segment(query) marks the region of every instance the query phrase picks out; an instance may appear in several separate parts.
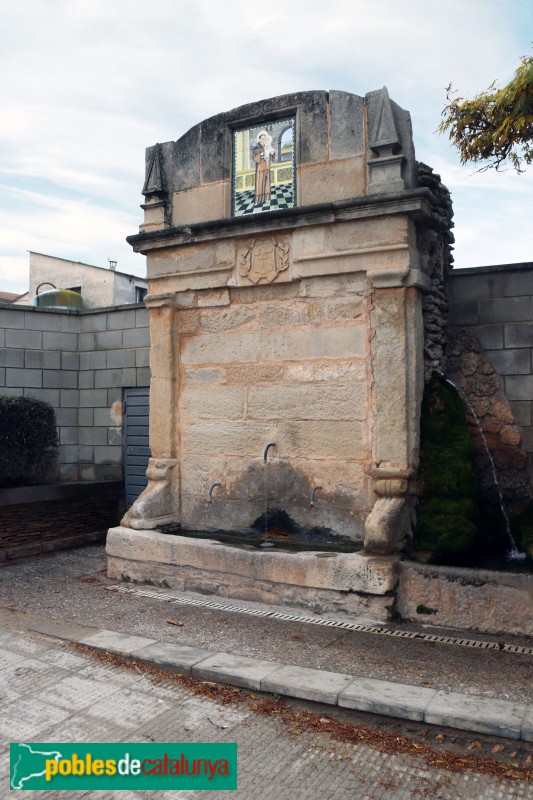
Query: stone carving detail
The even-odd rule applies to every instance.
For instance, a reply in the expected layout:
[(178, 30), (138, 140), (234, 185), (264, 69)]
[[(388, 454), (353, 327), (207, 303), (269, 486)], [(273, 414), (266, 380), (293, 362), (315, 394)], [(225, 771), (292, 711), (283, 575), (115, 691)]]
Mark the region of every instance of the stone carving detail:
[(400, 496), (405, 494), (408, 489), (408, 481), (404, 478), (390, 478), (386, 479), (374, 480), (374, 492), (380, 496)]
[(172, 512), (171, 483), (172, 479), (172, 472), (177, 462), (172, 459), (157, 459), (151, 458), (146, 473), (149, 481), (147, 486), (122, 519), (121, 525), (138, 530), (147, 529), (152, 529), (160, 525), (174, 522), (175, 516)]
[(383, 555), (401, 551), (410, 532), (410, 513), (407, 501), (402, 497), (379, 497), (365, 523), (365, 533), (364, 546), (365, 552)]
[(400, 191), (405, 188), (405, 182), (402, 176), (402, 166), (405, 158), (401, 152), (401, 144), (397, 129), (393, 110), (387, 89), (384, 85), (375, 106), (376, 97), (370, 100), (369, 117), (373, 117), (370, 130), (369, 145), (374, 155), (368, 160), (369, 172), (369, 182), (367, 190), (369, 195), (383, 193)]
[(146, 197), (157, 196), (161, 198), (166, 198), (168, 194), (163, 166), (161, 145), (157, 144), (153, 149), (152, 157), (147, 168), (145, 181), (142, 192)]
[(411, 503), (408, 497), (410, 489), (410, 480), (413, 475), (413, 466), (403, 467), (399, 465), (383, 463), (372, 468), (373, 488), (375, 493), (378, 497), (365, 523), (365, 536), (364, 545), (367, 552), (383, 555), (399, 552), (404, 547), (411, 532)]
[(238, 256), (238, 271), (240, 276), (255, 284), (263, 281), (270, 283), (274, 281), (280, 273), (288, 269), (289, 265), (289, 242), (279, 240), (274, 237), (266, 239), (255, 240), (241, 250)]

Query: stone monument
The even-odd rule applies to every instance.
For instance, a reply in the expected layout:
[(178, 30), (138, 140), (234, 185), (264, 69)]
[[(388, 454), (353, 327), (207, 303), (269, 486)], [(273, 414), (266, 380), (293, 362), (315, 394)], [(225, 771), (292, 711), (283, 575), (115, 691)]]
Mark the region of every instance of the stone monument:
[[(410, 115), (391, 100), (385, 87), (363, 97), (340, 91), (313, 91), (287, 95), (244, 106), (201, 122), (176, 141), (147, 148), (144, 218), (139, 233), (128, 238), (135, 251), (147, 255), (151, 323), (150, 460), (147, 488), (108, 537), (109, 575), (162, 582), (180, 588), (209, 583), (209, 591), (252, 596), (260, 584), (265, 597), (284, 598), (272, 588), (284, 583), (292, 602), (314, 602), (322, 590), (381, 595), (378, 616), (395, 584), (396, 557), (410, 533), (419, 445), (419, 418), (425, 371), (440, 364), (445, 302), (441, 279), (449, 258), (449, 209), (434, 189), (439, 177), (415, 161)], [(184, 529), (247, 531), (265, 511), (265, 497), (301, 528), (319, 528), (364, 544), (363, 554), (346, 554), (319, 562), (306, 556), (234, 550), (229, 554), (222, 545), (156, 532), (164, 524), (178, 521)], [(300, 585), (313, 593), (306, 598), (293, 588)], [(239, 580), (222, 579), (233, 569)]]

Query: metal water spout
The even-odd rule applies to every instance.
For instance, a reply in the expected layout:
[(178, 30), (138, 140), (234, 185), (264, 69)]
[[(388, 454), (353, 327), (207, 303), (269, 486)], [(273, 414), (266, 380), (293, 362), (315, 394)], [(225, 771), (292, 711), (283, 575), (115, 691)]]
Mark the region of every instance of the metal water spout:
[(222, 487), (222, 483), (220, 482), (215, 482), (210, 486), (209, 491), (209, 497), (208, 502), (212, 504), (212, 497), (214, 489), (218, 487)]
[(267, 463), (268, 453), (269, 449), (272, 447), (276, 447), (276, 443), (272, 442), (266, 445), (263, 453), (264, 463)]
[(311, 492), (309, 500), (311, 506), (314, 506), (315, 494), (317, 491), (322, 489), (324, 487), (320, 486), (314, 486)]

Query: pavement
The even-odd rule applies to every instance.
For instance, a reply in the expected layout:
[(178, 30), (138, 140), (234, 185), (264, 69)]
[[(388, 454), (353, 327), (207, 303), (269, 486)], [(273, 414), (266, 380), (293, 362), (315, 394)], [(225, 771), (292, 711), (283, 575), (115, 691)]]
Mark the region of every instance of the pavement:
[[(530, 749), (529, 745), (479, 735), (470, 740), (461, 734), (446, 751), (443, 730), (426, 738), (420, 735), (432, 730), (417, 723), (391, 723), (392, 728), (383, 728), (375, 716), (365, 723), (366, 714), (305, 701), (283, 702), (278, 699), (176, 675), (105, 651), (117, 643), (116, 635), (90, 633), (101, 649), (69, 644), (74, 635), (85, 632), (71, 628), (68, 640), (27, 630), (30, 614), (8, 612), (1, 614), (0, 639), (0, 736), (4, 741), (63, 742), (179, 742), (236, 743), (238, 751), (238, 789), (230, 795), (243, 800), (455, 800), (533, 800), (531, 773), (513, 766)], [(207, 795), (198, 791), (61, 791), (53, 788), (39, 793), (41, 800), (141, 800), (200, 800)], [(2, 798), (9, 793), (8, 748), (0, 748), (0, 784)], [(136, 649), (141, 637), (129, 636), (129, 646), (121, 636), (121, 649)], [(36, 796), (22, 785), (15, 796), (21, 800)], [(231, 793), (211, 790), (209, 797), (226, 799)], [(507, 751), (507, 761), (496, 760)]]
[[(348, 709), (533, 743), (533, 653), (530, 641), (508, 637), (502, 642), (498, 638), (403, 625), (369, 626), (367, 631), (341, 627), (350, 624), (346, 617), (331, 615), (306, 622), (306, 612), (299, 609), (267, 609), (259, 604), (215, 598), (211, 605), (209, 598), (150, 587), (132, 587), (126, 592), (106, 577), (103, 547), (92, 547), (27, 560), (1, 568), (0, 609), (9, 616), (23, 613), (26, 630), (167, 669), (197, 679)], [(451, 636), (468, 644), (448, 643)]]
[(449, 692), (398, 682), (385, 681), (360, 675), (352, 675), (280, 663), (266, 659), (251, 658), (229, 652), (193, 647), (105, 629), (37, 621), (29, 626), (29, 630), (99, 650), (129, 658), (203, 681), (213, 681), (237, 687), (382, 715), (518, 740), (533, 742), (533, 704), (513, 702), (458, 692)]

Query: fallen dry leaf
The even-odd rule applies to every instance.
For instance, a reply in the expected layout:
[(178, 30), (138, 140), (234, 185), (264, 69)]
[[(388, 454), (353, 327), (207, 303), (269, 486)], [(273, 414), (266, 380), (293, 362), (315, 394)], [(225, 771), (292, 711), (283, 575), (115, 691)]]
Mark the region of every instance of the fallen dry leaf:
[[(329, 735), (336, 741), (353, 744), (364, 744), (386, 753), (416, 755), (422, 758), (429, 767), (461, 772), (469, 771), (517, 781), (533, 782), (533, 771), (521, 766), (509, 765), (472, 753), (463, 756), (452, 752), (440, 752), (427, 745), (415, 742), (407, 735), (398, 736), (389, 732), (300, 710), (288, 706), (283, 698), (276, 701), (251, 694), (242, 689), (210, 682), (201, 682), (189, 676), (170, 673), (158, 667), (140, 662), (134, 666), (129, 658), (101, 651), (96, 651), (87, 646), (72, 643), (72, 649), (90, 655), (95, 659), (128, 669), (139, 669), (155, 683), (171, 681), (186, 687), (195, 694), (214, 700), (222, 705), (245, 704), (256, 714), (262, 716), (272, 716), (276, 714), (288, 727), (290, 734), (301, 735), (310, 732)], [(447, 739), (441, 732), (434, 737), (440, 743)], [(529, 754), (525, 763), (531, 763)]]

